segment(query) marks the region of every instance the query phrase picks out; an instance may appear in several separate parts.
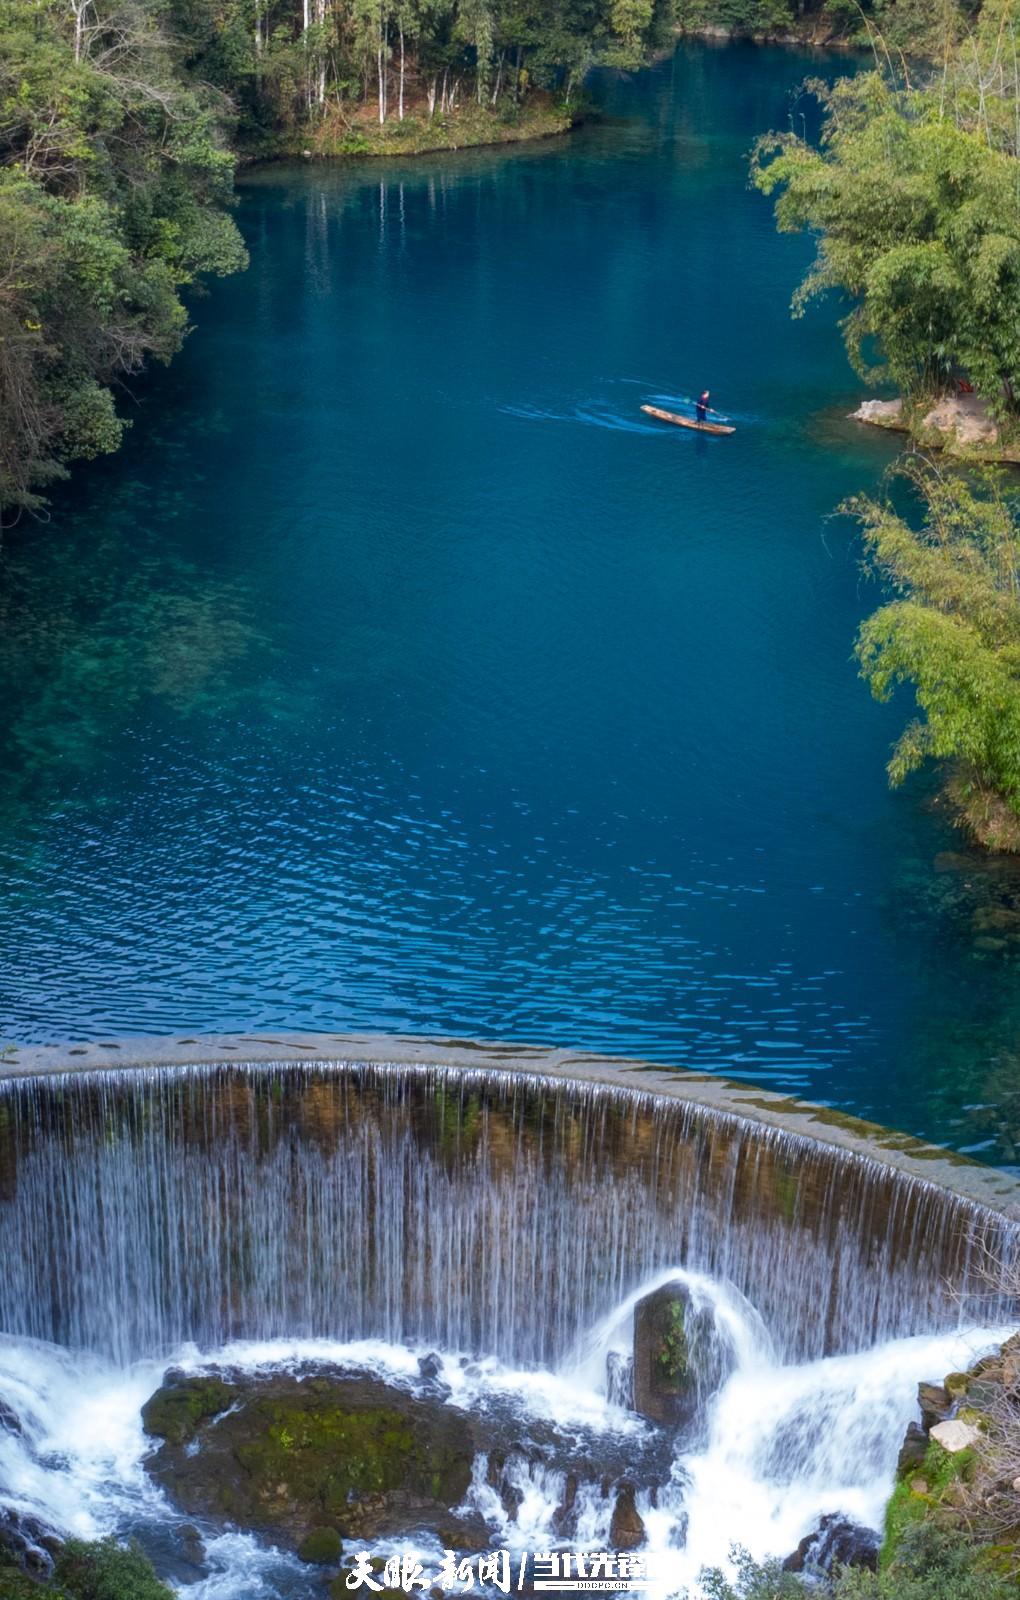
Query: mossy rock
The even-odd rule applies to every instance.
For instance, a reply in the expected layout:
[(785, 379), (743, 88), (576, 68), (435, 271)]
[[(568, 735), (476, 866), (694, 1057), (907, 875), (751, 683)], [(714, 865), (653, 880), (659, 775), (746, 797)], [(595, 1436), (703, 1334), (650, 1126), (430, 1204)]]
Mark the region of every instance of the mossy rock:
[(651, 1420), (669, 1426), (676, 1426), (689, 1419), (696, 1405), (696, 1379), (692, 1369), (687, 1327), (687, 1316), (691, 1301), (690, 1290), (681, 1282), (664, 1285), (637, 1302), (634, 1314), (634, 1406), (637, 1411)]
[(949, 1454), (936, 1441), (931, 1441), (919, 1472), (914, 1468), (908, 1469), (900, 1476), (886, 1510), (883, 1542), (879, 1556), (879, 1569), (884, 1572), (892, 1565), (907, 1529), (929, 1519), (937, 1520), (942, 1512), (952, 1509), (962, 1486), (972, 1476), (976, 1459), (974, 1450), (968, 1449)]
[(311, 1530), (329, 1531), (335, 1540), (328, 1556), (305, 1559), (339, 1561), (344, 1537), (371, 1538), (401, 1531), (414, 1522), (433, 1526), (461, 1502), (469, 1484), (474, 1453), (472, 1435), (463, 1418), (437, 1401), (422, 1400), (372, 1378), (317, 1367), (305, 1375), (276, 1373), (253, 1376), (229, 1373), (195, 1391), (191, 1379), (159, 1392), (144, 1409), (167, 1433), (164, 1446), (146, 1465), (178, 1506), (190, 1515), (210, 1518), (266, 1534), (297, 1550)]
[(202, 1422), (227, 1410), (233, 1402), (235, 1391), (218, 1376), (203, 1375), (188, 1377), (174, 1373), (167, 1373), (163, 1386), (142, 1407), (141, 1416), (145, 1432), (151, 1436), (162, 1439), (173, 1445), (183, 1445), (191, 1440)]
[(336, 1565), (342, 1557), (343, 1545), (341, 1537), (335, 1528), (316, 1528), (307, 1533), (297, 1548), (297, 1556), (304, 1562), (317, 1565)]

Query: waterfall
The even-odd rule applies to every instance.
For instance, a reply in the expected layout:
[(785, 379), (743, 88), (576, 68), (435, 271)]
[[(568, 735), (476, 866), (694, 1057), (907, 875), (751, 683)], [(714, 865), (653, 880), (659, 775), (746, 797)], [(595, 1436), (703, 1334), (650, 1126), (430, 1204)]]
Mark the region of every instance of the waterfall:
[(975, 1321), (993, 1322), (1000, 1311), (982, 1276), (986, 1260), (1017, 1255), (1018, 1227), (979, 1206), (870, 1160), (725, 1113), (624, 1089), (504, 1072), (336, 1063), (181, 1067), (0, 1082), (0, 1229), (4, 1242), (0, 1328), (123, 1363), (179, 1347), (281, 1337), (372, 1338), (494, 1355), (518, 1366), (554, 1366), (642, 1282), (676, 1263), (730, 1284), (755, 1307), (781, 1361), (802, 1362)]

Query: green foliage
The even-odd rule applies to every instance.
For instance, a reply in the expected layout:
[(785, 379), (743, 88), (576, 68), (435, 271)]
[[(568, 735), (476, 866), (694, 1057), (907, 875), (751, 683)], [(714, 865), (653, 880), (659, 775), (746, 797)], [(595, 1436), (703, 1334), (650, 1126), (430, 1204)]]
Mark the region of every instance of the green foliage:
[(678, 0), (677, 20), (686, 30), (719, 29), (738, 35), (837, 39), (890, 51), (939, 56), (947, 28), (954, 34), (963, 26), (963, 12), (956, 0), (795, 0), (722, 0)]
[(860, 497), (845, 508), (860, 520), (869, 565), (894, 591), (894, 596), (861, 626), (856, 647), (862, 673), (876, 698), (886, 701), (900, 683), (912, 686), (922, 717), (910, 723), (895, 746), (888, 772), (894, 785), (929, 758), (962, 762), (976, 783), (1002, 796), (1014, 813), (1020, 813), (1020, 533), (1015, 498), (1007, 496), (997, 478), (986, 473), (973, 484), (912, 457), (898, 469), (919, 497), (921, 527), (915, 528), (888, 503)]
[(919, 1537), (918, 1526), (926, 1521), (931, 1512), (951, 1496), (955, 1485), (971, 1475), (975, 1459), (973, 1451), (946, 1452), (936, 1441), (931, 1441), (922, 1464), (906, 1471), (900, 1476), (886, 1509), (885, 1534), (881, 1555), (881, 1568), (886, 1571), (905, 1550), (908, 1560), (912, 1547), (911, 1540)]
[(68, 1591), (69, 1600), (173, 1600), (173, 1592), (157, 1579), (149, 1561), (136, 1545), (122, 1546), (115, 1539), (109, 1538), (98, 1542), (70, 1541), (64, 1547), (55, 1565), (54, 1578), (56, 1584)]
[(763, 36), (782, 35), (793, 30), (795, 23), (794, 10), (789, 0), (679, 0), (677, 15), (681, 26), (692, 31), (709, 28), (718, 29), (737, 35)]
[(685, 1309), (681, 1302), (674, 1300), (668, 1306), (656, 1356), (658, 1368), (662, 1379), (669, 1384), (679, 1384), (689, 1377), (690, 1356), (685, 1321)]
[(34, 506), (41, 486), (64, 473), (64, 462), (116, 449), (123, 427), (113, 404), (111, 385), (140, 370), (146, 358), (168, 359), (180, 345), (188, 319), (177, 291), (207, 272), (228, 273), (244, 265), (244, 249), (227, 210), (234, 162), (225, 144), (228, 108), (222, 97), (188, 78), (171, 38), (172, 13), (162, 0), (94, 0), (90, 5), (59, 4), (54, 0), (0, 0), (0, 505)]
[(990, 146), (981, 132), (958, 123), (939, 88), (899, 88), (875, 72), (815, 88), (827, 115), (820, 149), (791, 134), (774, 134), (760, 142), (754, 158), (753, 177), (763, 193), (776, 196), (776, 220), (783, 231), (811, 231), (819, 237), (816, 261), (793, 301), (798, 314), (812, 297), (833, 289), (852, 302), (842, 325), (850, 362), (868, 382), (891, 379), (908, 394), (944, 390), (957, 370), (965, 372), (988, 403), (1002, 414), (1013, 409), (1013, 384), (1020, 372), (1020, 208), (1017, 165), (1011, 156)]
[(985, 1564), (985, 1549), (925, 1523), (905, 1541), (896, 1561), (878, 1574), (860, 1568), (844, 1569), (821, 1585), (784, 1571), (778, 1563), (756, 1564), (745, 1553), (738, 1558), (736, 1580), (730, 1583), (719, 1571), (702, 1576), (705, 1600), (803, 1600), (810, 1595), (816, 1600), (1016, 1600), (1016, 1583)]
[(173, 1600), (173, 1591), (158, 1580), (148, 1559), (136, 1545), (122, 1545), (112, 1538), (93, 1542), (73, 1540), (66, 1543), (57, 1558), (51, 1580), (43, 1583), (31, 1579), (0, 1550), (0, 1600), (79, 1600)]

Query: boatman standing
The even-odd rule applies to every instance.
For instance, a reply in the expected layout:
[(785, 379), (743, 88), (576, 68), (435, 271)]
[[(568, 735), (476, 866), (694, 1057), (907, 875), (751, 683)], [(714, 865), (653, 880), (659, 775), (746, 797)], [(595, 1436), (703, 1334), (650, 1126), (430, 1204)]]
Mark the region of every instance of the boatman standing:
[(696, 403), (696, 419), (701, 423), (705, 422), (709, 407), (710, 391), (706, 388), (701, 393)]

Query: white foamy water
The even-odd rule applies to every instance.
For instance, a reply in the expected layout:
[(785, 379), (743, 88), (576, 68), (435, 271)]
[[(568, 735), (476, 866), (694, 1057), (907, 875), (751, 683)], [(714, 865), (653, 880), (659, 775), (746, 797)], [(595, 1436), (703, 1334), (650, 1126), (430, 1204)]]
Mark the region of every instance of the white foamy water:
[[(703, 1565), (724, 1565), (736, 1540), (758, 1557), (784, 1556), (831, 1511), (879, 1528), (906, 1422), (916, 1414), (916, 1383), (964, 1366), (1011, 1331), (989, 1327), (885, 1342), (872, 1350), (794, 1365), (781, 1364), (758, 1313), (731, 1287), (678, 1269), (657, 1273), (606, 1316), (557, 1371), (525, 1371), (444, 1351), (439, 1379), (449, 1391), (446, 1403), (471, 1414), (496, 1406), (521, 1417), (555, 1423), (561, 1435), (648, 1437), (648, 1425), (606, 1398), (607, 1357), (625, 1352), (632, 1338), (634, 1304), (652, 1288), (682, 1278), (696, 1312), (711, 1317), (731, 1370), (708, 1407), (698, 1444), (675, 1455), (669, 1481), (654, 1488), (637, 1482), (637, 1502), (651, 1549), (669, 1563), (663, 1595), (695, 1587)], [(212, 1361), (255, 1371), (320, 1362), (366, 1372), (411, 1390), (425, 1390), (416, 1350), (379, 1341), (281, 1340), (233, 1343), (208, 1352), (187, 1345), (169, 1362), (144, 1362), (125, 1369), (33, 1341), (0, 1338), (0, 1397), (22, 1421), (21, 1436), (0, 1429), (0, 1500), (62, 1533), (89, 1536), (128, 1529), (157, 1544), (179, 1519), (146, 1477), (139, 1410), (169, 1363), (194, 1370)], [(497, 1490), (490, 1481), (486, 1456), (478, 1456), (466, 1507), (485, 1518), (492, 1548), (538, 1551), (565, 1545), (580, 1549), (607, 1549), (616, 1489), (586, 1478), (581, 1459), (568, 1535), (555, 1526), (566, 1496), (563, 1469), (510, 1453)], [(195, 1600), (304, 1600), (308, 1569), (246, 1534), (226, 1533), (208, 1540), (203, 1574), (180, 1590)], [(427, 1564), (441, 1555), (433, 1539), (410, 1536), (373, 1547), (382, 1555), (413, 1548)]]

